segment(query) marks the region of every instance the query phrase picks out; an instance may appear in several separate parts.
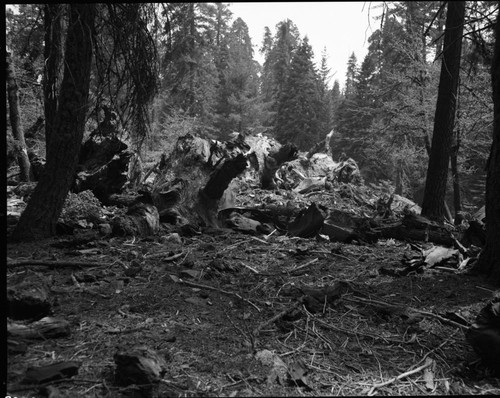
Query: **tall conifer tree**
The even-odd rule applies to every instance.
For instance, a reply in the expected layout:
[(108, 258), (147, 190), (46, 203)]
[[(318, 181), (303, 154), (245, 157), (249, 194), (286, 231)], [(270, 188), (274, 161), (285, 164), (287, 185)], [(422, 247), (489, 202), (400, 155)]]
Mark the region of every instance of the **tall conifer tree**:
[(276, 127), (277, 138), (284, 143), (292, 142), (298, 146), (301, 150), (307, 150), (318, 141), (321, 131), (321, 116), (322, 112), (321, 99), (321, 95), (318, 82), (319, 80), (313, 61), (313, 52), (307, 37), (305, 37), (298, 49), (292, 60), (289, 75), (283, 93), (278, 102), (277, 122)]

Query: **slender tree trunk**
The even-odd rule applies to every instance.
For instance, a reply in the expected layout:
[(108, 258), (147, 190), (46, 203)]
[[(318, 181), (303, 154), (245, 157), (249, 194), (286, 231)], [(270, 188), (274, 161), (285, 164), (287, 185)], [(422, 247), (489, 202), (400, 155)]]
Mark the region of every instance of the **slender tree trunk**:
[(7, 89), (10, 121), (11, 125), (13, 138), (16, 145), (17, 158), (20, 169), (21, 181), (31, 181), (30, 172), (31, 170), (27, 150), (21, 118), (19, 104), (18, 86), (17, 85), (15, 71), (11, 58), (11, 54), (8, 50), (6, 53), (6, 73)]
[(440, 55), (441, 54), (443, 50), (444, 36), (442, 32), (443, 27), (445, 23), (444, 12), (444, 8), (439, 11), (439, 14), (437, 20), (436, 39), (436, 55)]
[(460, 132), (457, 130), (454, 136), (451, 151), (451, 169), (453, 185), (454, 203), (454, 224), (459, 225), (463, 220), (462, 213), (460, 189), (460, 181), (458, 169), (458, 154), (460, 146), (460, 137), (459, 139)]
[(396, 173), (395, 190), (395, 194), (399, 195), (403, 195), (403, 173), (402, 160), (398, 159), (396, 167)]
[(63, 45), (63, 17), (65, 4), (44, 4), (45, 43), (44, 50), (44, 55), (45, 69), (43, 86), (44, 90), (44, 104), (45, 124), (46, 146), (47, 150), (51, 147), (50, 142), (51, 134), (55, 128), (55, 119), (57, 111), (58, 101), (58, 93), (62, 79)]
[(58, 110), (54, 119), (55, 125), (50, 138), (45, 171), (37, 184), (13, 234), (13, 239), (37, 239), (47, 237), (55, 233), (55, 227), (66, 197), (73, 182), (85, 126), (90, 80), (90, 75), (92, 59), (92, 39), (95, 14), (95, 4), (71, 4), (70, 9), (64, 63), (64, 73), (60, 91)]
[[(189, 88), (188, 105), (189, 113), (194, 116), (196, 114), (196, 110), (194, 109), (195, 99), (195, 87), (195, 66), (194, 62), (190, 61), (189, 66)], [(194, 3), (188, 3), (189, 33), (190, 36), (189, 41), (189, 45), (190, 57), (194, 58), (195, 46), (195, 7)]]
[(442, 62), (439, 85), (431, 149), (422, 209), (422, 215), (434, 220), (443, 221), (445, 213), (445, 198), (452, 137), (455, 117), (456, 101), (460, 67), (461, 49), (465, 11), (465, 1), (460, 1), (448, 2), (448, 7), (444, 43), (444, 56)]
[(481, 273), (487, 275), (496, 286), (500, 286), (500, 177), (500, 14), (499, 12), (495, 29), (496, 35), (493, 64), (491, 69), (494, 107), (494, 115), (493, 140), (487, 166), (486, 191), (486, 196), (485, 200), (486, 204), (486, 244), (480, 256), (478, 264), (476, 269)]

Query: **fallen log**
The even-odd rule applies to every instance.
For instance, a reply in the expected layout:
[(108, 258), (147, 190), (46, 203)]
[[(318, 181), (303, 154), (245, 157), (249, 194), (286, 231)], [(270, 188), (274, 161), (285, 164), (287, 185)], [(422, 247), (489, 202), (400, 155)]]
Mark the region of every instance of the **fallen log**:
[(7, 329), (8, 336), (15, 339), (28, 340), (45, 340), (51, 338), (66, 337), (70, 335), (71, 331), (69, 322), (63, 319), (49, 317), (45, 317), (37, 321), (27, 324), (16, 322), (8, 322)]
[(409, 213), (404, 216), (403, 220), (385, 227), (377, 227), (375, 231), (378, 237), (387, 239), (390, 238), (401, 240), (419, 241), (426, 242), (431, 242), (440, 245), (449, 246), (453, 246), (454, 242), (454, 238), (452, 232), (444, 226), (413, 213)]
[(25, 377), (23, 380), (23, 384), (42, 384), (70, 378), (78, 374), (79, 369), (83, 362), (75, 361), (65, 361), (37, 367), (29, 367), (26, 372)]

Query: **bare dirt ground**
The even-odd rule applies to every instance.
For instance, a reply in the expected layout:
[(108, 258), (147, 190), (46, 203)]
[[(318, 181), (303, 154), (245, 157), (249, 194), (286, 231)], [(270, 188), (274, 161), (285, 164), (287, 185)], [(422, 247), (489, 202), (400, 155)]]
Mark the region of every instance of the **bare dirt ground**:
[[(80, 245), (76, 236), (63, 236), (44, 241), (7, 245), (7, 255), (10, 260), (37, 259), (57, 262), (57, 266), (21, 266), (8, 268), (7, 278), (30, 271), (37, 272), (50, 282), (54, 316), (69, 320), (72, 336), (29, 342), (27, 353), (8, 356), (8, 393), (17, 397), (41, 397), (41, 385), (27, 386), (20, 384), (27, 368), (62, 361), (77, 361), (81, 363), (78, 374), (70, 379), (52, 383), (61, 397), (126, 397), (143, 396), (137, 388), (116, 386), (114, 355), (117, 351), (138, 346), (147, 346), (164, 357), (168, 368), (161, 382), (150, 394), (156, 396), (276, 396), (500, 394), (500, 381), (481, 365), (460, 328), (427, 314), (443, 315), (451, 311), (471, 322), (492, 295), (494, 288), (478, 277), (435, 270), (399, 277), (386, 276), (379, 273), (381, 266), (400, 266), (403, 253), (411, 248), (407, 243), (393, 240), (378, 241), (374, 244), (345, 244), (275, 235), (267, 237), (246, 235), (230, 230), (207, 230), (200, 234), (175, 236), (165, 228), (156, 236), (147, 238), (101, 237), (93, 230), (81, 232)], [(322, 302), (314, 300), (313, 291), (341, 286), (343, 292)], [(418, 312), (390, 311), (381, 303), (413, 309)], [(80, 261), (83, 265), (77, 268), (66, 263)]]

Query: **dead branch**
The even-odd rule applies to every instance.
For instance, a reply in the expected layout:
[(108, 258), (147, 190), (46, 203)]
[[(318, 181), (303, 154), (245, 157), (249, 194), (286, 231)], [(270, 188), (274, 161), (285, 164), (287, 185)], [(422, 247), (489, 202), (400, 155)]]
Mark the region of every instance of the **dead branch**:
[(287, 271), (287, 272), (292, 274), (296, 274), (296, 272), (305, 268), (317, 262), (318, 260), (318, 258), (315, 258), (298, 267)]
[(23, 266), (37, 266), (60, 267), (101, 267), (106, 264), (101, 263), (91, 262), (83, 262), (61, 261), (34, 260), (22, 260), (18, 261), (7, 261), (7, 268), (15, 268)]
[(423, 365), (417, 368), (407, 372), (401, 374), (391, 379), (381, 383), (375, 384), (372, 386), (367, 395), (372, 395), (375, 390), (376, 389), (393, 383), (398, 380), (405, 378), (414, 374), (418, 373), (432, 365), (433, 365), (434, 361), (433, 359), (427, 358), (426, 363)]
[(466, 326), (436, 314), (430, 312), (418, 310), (410, 307), (406, 307), (389, 304), (382, 301), (370, 299), (366, 299), (358, 297), (343, 297), (348, 301), (362, 303), (370, 305), (379, 306), (377, 307), (383, 306), (384, 308), (388, 308), (392, 310), (392, 312), (405, 313), (412, 313), (421, 315), (425, 317), (429, 317), (434, 318), (438, 320), (443, 323), (465, 330), (467, 330), (469, 326)]
[(248, 303), (254, 307), (258, 312), (262, 311), (259, 307), (254, 304), (249, 300), (242, 297), (239, 294), (232, 292), (227, 291), (210, 286), (206, 285), (199, 284), (187, 281), (185, 281), (180, 278), (177, 279), (179, 279), (179, 283), (184, 284), (188, 286), (216, 291), (217, 291), (224, 294), (234, 296)]
[(298, 307), (302, 304), (299, 300), (291, 306), (282, 311), (274, 316), (268, 320), (262, 323), (257, 327), (255, 328), (253, 332), (253, 336), (258, 336), (260, 330), (267, 326), (267, 325), (271, 324), (282, 317), (288, 313), (289, 313)]

